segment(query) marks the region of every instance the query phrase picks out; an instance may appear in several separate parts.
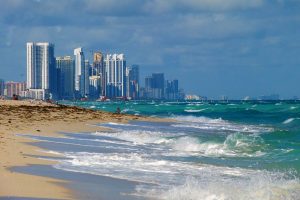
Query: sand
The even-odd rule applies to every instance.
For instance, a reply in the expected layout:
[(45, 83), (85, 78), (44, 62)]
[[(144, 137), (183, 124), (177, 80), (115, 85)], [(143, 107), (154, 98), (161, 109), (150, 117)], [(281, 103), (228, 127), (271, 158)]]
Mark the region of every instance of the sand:
[(48, 154), (36, 147), (26, 143), (35, 141), (15, 135), (18, 134), (25, 134), (49, 136), (58, 136), (63, 137), (57, 132), (83, 132), (100, 131), (104, 129), (93, 125), (94, 124), (105, 122), (120, 122), (125, 123), (129, 120), (156, 120), (151, 118), (137, 116), (111, 113), (100, 111), (95, 111), (76, 107), (55, 105), (38, 101), (20, 101), (0, 100), (0, 197), (6, 196), (19, 197), (50, 198), (57, 199), (74, 199), (73, 193), (64, 186), (66, 182), (62, 180), (53, 179), (45, 177), (35, 176), (13, 172), (8, 169), (14, 166), (25, 166), (31, 164), (49, 165), (54, 164), (54, 162), (31, 157), (26, 155), (54, 156), (52, 154)]

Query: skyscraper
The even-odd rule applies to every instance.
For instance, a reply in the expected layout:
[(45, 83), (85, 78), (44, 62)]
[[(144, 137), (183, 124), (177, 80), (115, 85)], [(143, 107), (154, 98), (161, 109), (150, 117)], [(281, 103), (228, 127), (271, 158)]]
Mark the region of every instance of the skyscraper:
[(91, 67), (89, 60), (85, 60), (84, 65), (84, 71), (85, 69), (84, 78), (84, 86), (85, 96), (89, 96), (89, 70)]
[(143, 95), (143, 99), (144, 98), (148, 99), (153, 98), (153, 93), (152, 95), (153, 87), (153, 80), (152, 76), (146, 76), (145, 79), (145, 90)]
[(5, 81), (2, 79), (0, 79), (0, 96), (3, 96), (4, 94), (5, 85)]
[(74, 82), (75, 84), (74, 77), (75, 73), (74, 66), (74, 61), (71, 56), (67, 56), (63, 57), (57, 57), (56, 60), (56, 66), (58, 74), (57, 77), (58, 87), (57, 92), (58, 90), (58, 97), (61, 99), (73, 99), (74, 97)]
[(139, 96), (139, 66), (137, 65), (132, 65), (131, 67), (127, 67), (126, 70), (126, 83), (127, 87), (126, 89), (127, 93), (127, 97), (134, 99), (137, 99)]
[(56, 81), (56, 72), (54, 52), (54, 44), (48, 43), (47, 42), (43, 43), (38, 43), (29, 42), (27, 45), (27, 89), (34, 91), (34, 90), (38, 90), (43, 93), (43, 99), (50, 97), (56, 97), (56, 90), (57, 86)]
[(152, 76), (149, 76), (145, 78), (145, 82), (146, 98), (155, 99), (163, 99), (164, 97), (164, 92), (165, 86), (164, 81), (165, 83), (164, 74), (162, 73), (153, 73)]
[(153, 82), (153, 98), (158, 99), (163, 99), (164, 97), (165, 82), (164, 75), (163, 73), (154, 73), (152, 74)]
[(166, 81), (166, 93), (165, 95), (166, 99), (172, 100), (176, 100), (179, 99), (179, 87), (178, 80), (174, 79), (176, 80), (168, 81)]
[(89, 93), (90, 91), (89, 95), (91, 99), (98, 99), (100, 96), (100, 90), (101, 80), (100, 76), (89, 76)]
[(85, 59), (84, 55), (83, 50), (80, 46), (79, 48), (74, 49), (75, 61), (75, 93), (77, 98), (84, 97), (86, 94), (86, 83), (88, 83), (88, 74), (85, 72), (89, 70), (87, 69), (86, 71), (85, 67)]
[(106, 56), (105, 61), (107, 78), (106, 95), (107, 96), (111, 98), (120, 97), (125, 97), (126, 95), (126, 63), (124, 54), (114, 54), (112, 55), (110, 54)]
[(145, 88), (143, 92), (143, 98), (152, 99), (164, 99), (165, 97), (164, 91), (165, 89), (165, 83), (164, 74), (162, 73), (154, 73), (150, 76), (146, 76), (145, 79)]
[(106, 68), (104, 62), (104, 57), (102, 53), (100, 52), (95, 52), (94, 55), (93, 70), (93, 76), (100, 76), (100, 94), (101, 96), (105, 96), (106, 94)]

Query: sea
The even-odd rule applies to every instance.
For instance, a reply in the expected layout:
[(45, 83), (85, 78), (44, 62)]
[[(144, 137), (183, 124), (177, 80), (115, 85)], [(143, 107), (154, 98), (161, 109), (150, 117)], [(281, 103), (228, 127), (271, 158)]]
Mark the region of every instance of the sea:
[(60, 101), (59, 104), (73, 105), (91, 109), (113, 112), (119, 107), (122, 113), (137, 115), (142, 115), (167, 119), (161, 122), (131, 121), (127, 123), (112, 123), (93, 124), (93, 126), (107, 127), (106, 131), (86, 133), (62, 133), (65, 137), (61, 138), (34, 136), (27, 136), (48, 144), (48, 151), (54, 154), (64, 156), (53, 167), (58, 170), (80, 174), (88, 174), (97, 177), (108, 177), (115, 180), (130, 181), (135, 186), (119, 193), (118, 199), (137, 199), (212, 200), (300, 200), (300, 101), (230, 101), (226, 102), (218, 101), (209, 102), (193, 101), (180, 101), (176, 102), (160, 101), (92, 102)]

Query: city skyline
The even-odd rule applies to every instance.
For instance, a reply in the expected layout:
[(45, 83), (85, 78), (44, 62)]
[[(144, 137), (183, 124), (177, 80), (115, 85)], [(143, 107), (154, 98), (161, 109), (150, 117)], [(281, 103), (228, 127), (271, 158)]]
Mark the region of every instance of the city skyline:
[(55, 56), (55, 44), (47, 42), (27, 42), (26, 48), (27, 54), (27, 75), (26, 83), (11, 82), (5, 82), (1, 80), (0, 95), (16, 98), (26, 98), (48, 100), (99, 100), (103, 101), (113, 99), (131, 100), (146, 99), (158, 99), (179, 100), (184, 98), (183, 90), (179, 90), (179, 80), (173, 80), (169, 81), (164, 79), (164, 73), (152, 73), (151, 85), (146, 85), (145, 89), (141, 88), (140, 79), (140, 74), (139, 65), (127, 65), (127, 60), (125, 54), (103, 54), (100, 50), (93, 52), (93, 60), (88, 60), (82, 47), (78, 47), (73, 50), (73, 56)]
[(249, 1), (233, 0), (229, 1), (211, 0), (163, 1), (145, 0), (147, 1), (126, 0), (121, 3), (117, 1), (88, 0), (80, 2), (72, 0), (64, 1), (13, 0), (5, 2), (0, 9), (0, 13), (2, 29), (0, 35), (3, 39), (0, 44), (1, 61), (0, 70), (0, 77), (6, 80), (12, 80), (21, 81), (26, 79), (24, 45), (28, 41), (49, 41), (56, 44), (61, 55), (72, 55), (72, 49), (82, 45), (88, 53), (93, 50), (101, 49), (104, 53), (121, 52), (131, 58), (132, 64), (137, 63), (143, 66), (142, 76), (156, 72), (165, 72), (172, 79), (180, 77), (182, 87), (186, 89), (187, 93), (198, 94), (214, 98), (224, 95), (239, 99), (245, 96), (257, 96), (268, 94), (278, 93), (284, 98), (295, 96), (300, 96), (300, 90), (297, 86), (300, 72), (299, 48), (300, 42), (298, 37), (299, 29), (299, 11), (300, 5), (299, 1), (281, 1), (259, 0)]

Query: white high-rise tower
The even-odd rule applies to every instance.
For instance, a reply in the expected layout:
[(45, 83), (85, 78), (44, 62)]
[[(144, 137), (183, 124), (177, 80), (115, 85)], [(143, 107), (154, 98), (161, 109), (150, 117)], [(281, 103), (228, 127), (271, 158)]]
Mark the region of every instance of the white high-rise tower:
[(88, 91), (86, 91), (88, 87), (89, 81), (88, 70), (86, 70), (84, 52), (83, 54), (83, 50), (81, 47), (79, 48), (74, 49), (75, 61), (75, 91), (77, 96), (84, 97), (87, 93), (88, 95)]
[[(54, 52), (54, 44), (48, 43), (49, 42), (42, 43), (38, 43), (28, 42), (27, 45), (27, 89), (31, 90), (33, 93), (37, 92), (41, 93), (42, 99), (47, 98), (47, 94), (53, 94), (49, 96), (56, 95), (57, 86), (56, 81), (56, 72)], [(36, 95), (31, 95), (34, 99)]]
[(114, 54), (112, 55), (110, 54), (106, 56), (105, 60), (107, 80), (106, 95), (109, 97), (125, 97), (126, 95), (126, 62), (124, 54)]

